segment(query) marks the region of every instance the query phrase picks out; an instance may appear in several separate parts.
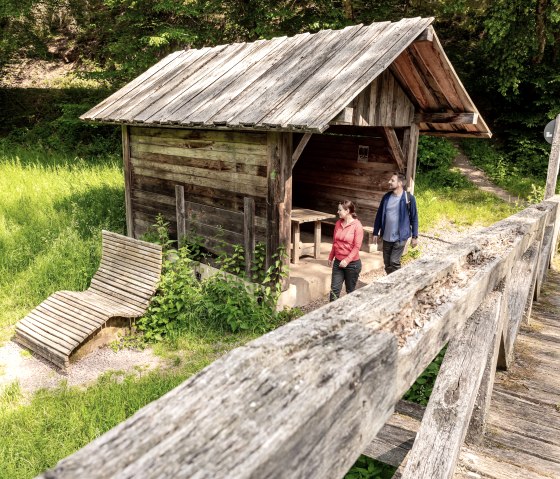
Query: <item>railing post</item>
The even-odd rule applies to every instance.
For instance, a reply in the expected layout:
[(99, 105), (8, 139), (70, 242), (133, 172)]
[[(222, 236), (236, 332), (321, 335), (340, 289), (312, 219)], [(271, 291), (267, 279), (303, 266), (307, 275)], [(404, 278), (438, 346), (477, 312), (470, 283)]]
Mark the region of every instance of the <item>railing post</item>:
[(556, 120), (552, 145), (549, 160), (544, 200), (552, 197), (555, 193), (560, 162), (560, 114), (556, 118)]
[(251, 279), (251, 269), (254, 262), (255, 246), (255, 203), (253, 198), (245, 197), (244, 200), (244, 239), (245, 261), (245, 271), (247, 278)]
[(176, 207), (177, 233), (178, 248), (183, 246), (184, 237), (186, 236), (186, 211), (185, 206), (184, 187), (181, 185), (175, 185)]

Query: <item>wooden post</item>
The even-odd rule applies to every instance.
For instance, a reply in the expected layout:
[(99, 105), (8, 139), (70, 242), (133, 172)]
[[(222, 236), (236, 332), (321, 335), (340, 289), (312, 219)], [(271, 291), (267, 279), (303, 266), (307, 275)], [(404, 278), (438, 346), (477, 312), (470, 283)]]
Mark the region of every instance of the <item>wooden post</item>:
[(556, 118), (553, 140), (549, 160), (545, 193), (544, 199), (547, 199), (555, 195), (558, 174), (560, 162), (560, 114)]
[(255, 246), (255, 202), (253, 198), (245, 197), (244, 200), (244, 239), (245, 261), (245, 271), (247, 278), (251, 279), (251, 269), (254, 262)]
[(410, 127), (404, 130), (403, 143), (403, 152), (406, 163), (406, 183), (407, 189), (412, 195), (414, 192), (417, 158), (417, 153), (419, 134), (419, 129), (418, 124), (414, 123)]
[(266, 250), (265, 268), (268, 269), (272, 263), (272, 256), (277, 252), (279, 245), (279, 223), (278, 210), (277, 206), (279, 202), (280, 187), (279, 185), (281, 173), (281, 166), (279, 140), (280, 133), (275, 132), (270, 132), (267, 136), (267, 176), (268, 180), (267, 197)]
[(125, 205), (126, 217), (127, 235), (130, 237), (135, 237), (134, 222), (131, 193), (132, 189), (133, 173), (130, 157), (130, 131), (128, 125), (123, 125), (122, 130), (123, 165), (125, 188)]
[(488, 355), (493, 346), (493, 341), (498, 327), (499, 309), (501, 298), (500, 293), (490, 293), (478, 310), (469, 319), (462, 332), (449, 345), (413, 447), (408, 456), (402, 479), (453, 478), (456, 464), (466, 434), (477, 393), (480, 387)]
[(181, 185), (175, 185), (176, 207), (177, 231), (177, 236), (178, 248), (182, 247), (184, 244), (183, 242), (186, 235), (186, 211), (185, 206), (184, 187)]

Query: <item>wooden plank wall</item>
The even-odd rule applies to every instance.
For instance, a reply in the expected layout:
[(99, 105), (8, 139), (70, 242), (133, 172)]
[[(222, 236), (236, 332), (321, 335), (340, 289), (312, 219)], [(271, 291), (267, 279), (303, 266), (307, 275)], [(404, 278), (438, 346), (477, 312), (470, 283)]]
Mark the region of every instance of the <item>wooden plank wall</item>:
[(367, 87), (356, 97), (350, 106), (353, 107), (353, 113), (352, 124), (359, 126), (381, 126), (398, 128), (403, 127), (410, 127), (413, 121), (415, 109), (413, 104), (389, 70), (385, 70)]
[[(382, 196), (387, 190), (387, 183), (397, 166), (387, 151), (385, 140), (380, 137), (369, 137), (322, 135), (312, 136), (293, 171), (293, 205), (328, 212), (336, 213), (338, 202), (348, 199), (356, 203), (358, 215), (364, 226), (372, 226), (377, 208)], [(358, 161), (360, 151), (365, 152), (360, 146), (368, 148), (367, 161)], [(295, 137), (294, 143), (298, 144), (299, 138)]]
[(200, 210), (204, 209), (204, 215), (198, 215), (203, 224), (197, 232), (212, 243), (219, 234), (228, 234), (229, 214), (224, 213), (222, 222), (220, 214), (224, 210), (243, 213), (244, 197), (253, 198), (255, 205), (256, 241), (266, 240), (267, 154), (267, 133), (136, 127), (130, 127), (131, 194), (134, 234), (135, 238), (146, 231), (147, 227), (153, 224), (159, 212), (171, 223), (172, 236), (176, 234), (175, 185), (184, 185), (185, 200), (200, 205)]

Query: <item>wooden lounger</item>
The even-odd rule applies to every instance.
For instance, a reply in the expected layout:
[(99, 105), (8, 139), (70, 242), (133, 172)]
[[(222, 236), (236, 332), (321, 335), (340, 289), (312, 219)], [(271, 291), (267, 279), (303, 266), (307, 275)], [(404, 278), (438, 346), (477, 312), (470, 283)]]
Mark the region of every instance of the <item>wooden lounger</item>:
[(112, 318), (136, 318), (144, 314), (151, 298), (155, 292), (161, 274), (162, 258), (161, 246), (131, 238), (107, 231), (102, 231), (102, 257), (99, 269), (94, 276), (88, 289), (83, 292), (59, 291), (49, 297), (16, 324), (15, 341), (62, 368), (68, 367), (70, 355)]

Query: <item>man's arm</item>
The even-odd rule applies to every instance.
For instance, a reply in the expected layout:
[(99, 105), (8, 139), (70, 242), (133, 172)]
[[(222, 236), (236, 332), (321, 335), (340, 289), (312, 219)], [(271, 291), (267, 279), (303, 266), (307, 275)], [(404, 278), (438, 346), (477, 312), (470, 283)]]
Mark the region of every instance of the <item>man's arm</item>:
[(411, 246), (416, 248), (418, 241), (418, 214), (415, 196), (411, 195), (410, 198), (410, 218), (412, 234)]

